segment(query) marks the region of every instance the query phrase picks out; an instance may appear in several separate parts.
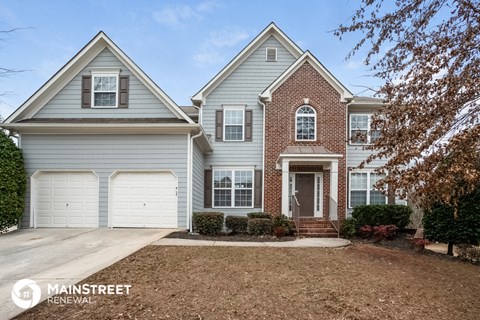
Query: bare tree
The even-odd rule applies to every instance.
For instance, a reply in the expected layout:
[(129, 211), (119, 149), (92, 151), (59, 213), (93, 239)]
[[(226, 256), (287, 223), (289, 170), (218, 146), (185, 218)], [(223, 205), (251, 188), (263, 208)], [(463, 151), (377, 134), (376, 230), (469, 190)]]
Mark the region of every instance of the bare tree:
[(397, 188), (398, 192), (402, 197), (412, 190), (427, 206), (438, 201), (456, 206), (458, 198), (473, 191), (480, 181), (479, 153), (480, 149), (480, 0), (398, 0), (392, 2), (380, 0), (364, 0), (347, 24), (341, 26), (334, 33), (341, 38), (345, 33), (360, 32), (364, 35), (351, 51), (347, 58), (359, 53), (359, 49), (366, 48), (365, 64), (370, 66), (374, 76), (385, 81), (377, 94), (388, 102), (372, 121), (373, 128), (381, 131), (381, 138), (365, 148), (375, 151), (361, 166), (379, 158), (387, 158), (387, 163), (379, 171), (389, 172), (387, 178), (379, 184), (387, 183)]

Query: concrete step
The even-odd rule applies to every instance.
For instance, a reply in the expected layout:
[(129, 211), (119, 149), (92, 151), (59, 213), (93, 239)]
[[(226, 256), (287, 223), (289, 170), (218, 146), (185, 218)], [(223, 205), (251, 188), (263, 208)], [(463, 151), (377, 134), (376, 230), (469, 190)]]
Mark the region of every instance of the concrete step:
[(299, 234), (302, 236), (308, 238), (336, 238), (338, 237), (337, 233), (309, 233), (307, 234)]
[(337, 234), (337, 231), (333, 228), (299, 228), (299, 233), (302, 234), (321, 233), (330, 233)]

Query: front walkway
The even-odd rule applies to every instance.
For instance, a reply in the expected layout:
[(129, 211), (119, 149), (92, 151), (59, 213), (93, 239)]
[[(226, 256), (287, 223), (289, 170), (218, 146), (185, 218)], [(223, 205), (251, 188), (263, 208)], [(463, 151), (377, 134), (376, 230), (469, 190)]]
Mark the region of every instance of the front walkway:
[(312, 247), (321, 248), (333, 248), (342, 247), (350, 245), (350, 241), (345, 239), (337, 238), (304, 238), (292, 241), (276, 242), (244, 242), (222, 241), (192, 240), (188, 239), (163, 238), (152, 243), (152, 245), (169, 246), (222, 246), (245, 247), (270, 247), (285, 248), (289, 247), (294, 248)]

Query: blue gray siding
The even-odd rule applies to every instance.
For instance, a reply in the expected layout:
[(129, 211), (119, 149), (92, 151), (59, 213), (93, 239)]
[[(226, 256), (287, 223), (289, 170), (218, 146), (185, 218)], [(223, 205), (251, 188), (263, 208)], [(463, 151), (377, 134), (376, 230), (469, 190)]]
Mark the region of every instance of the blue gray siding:
[[(366, 160), (373, 151), (369, 150), (364, 150), (364, 146), (360, 145), (353, 145), (349, 144), (347, 147), (347, 167), (356, 168), (362, 161)], [(387, 160), (383, 159), (376, 159), (370, 163), (365, 166), (365, 169), (369, 169), (373, 170), (385, 164)], [(400, 199), (396, 197), (396, 204), (404, 205), (406, 204), (405, 200)], [(346, 216), (350, 216), (353, 209), (349, 208)], [(348, 182), (347, 189), (347, 199), (350, 195), (349, 194), (350, 191)], [(373, 113), (373, 111), (370, 112), (362, 111), (357, 113), (364, 114)], [(347, 128), (348, 132), (347, 133), (348, 137), (350, 137), (350, 128), (348, 124)], [(354, 113), (356, 112), (348, 112), (348, 123), (350, 120), (350, 114)]]
[[(246, 105), (247, 109), (253, 110), (252, 142), (212, 142), (215, 152), (205, 157), (205, 168), (212, 166), (234, 167), (239, 166), (253, 166), (257, 169), (262, 169), (263, 145), (263, 109), (258, 103), (258, 95), (262, 92), (295, 61), (295, 58), (273, 35), (262, 44), (217, 87), (207, 96), (205, 105), (203, 107), (202, 124), (206, 132), (214, 137), (215, 129), (215, 110), (220, 109), (223, 104), (233, 104)], [(265, 62), (265, 47), (277, 47), (277, 62)], [(258, 211), (258, 209), (220, 209), (227, 214), (239, 215), (252, 211)]]
[[(373, 152), (369, 150), (364, 150), (364, 147), (361, 145), (353, 145), (349, 144), (347, 147), (347, 167), (351, 167), (354, 168), (358, 166), (361, 162), (368, 158), (369, 155)], [(372, 162), (365, 167), (368, 168), (376, 168), (386, 163), (386, 160), (382, 159), (377, 159)], [(349, 125), (350, 121), (350, 114), (360, 113), (361, 114), (373, 114), (373, 111), (367, 112), (369, 111), (363, 111), (359, 112), (349, 112), (347, 122), (347, 135), (350, 139), (350, 129)]]
[[(99, 227), (106, 227), (108, 216), (108, 179), (115, 170), (122, 170), (129, 169), (133, 170), (158, 169), (171, 170), (178, 178), (178, 227), (186, 228), (187, 204), (187, 135), (31, 135), (23, 134), (22, 139), (22, 146), (28, 178), (38, 170), (61, 170), (80, 169), (91, 170), (99, 176), (100, 189), (99, 200)], [(30, 219), (30, 190), (27, 190), (26, 205), (22, 226), (29, 227)]]
[[(174, 114), (143, 85), (115, 56), (109, 49), (105, 49), (96, 57), (71, 81), (34, 116), (34, 118), (120, 118), (133, 117), (150, 118), (154, 117), (165, 118), (175, 118)], [(111, 108), (81, 108), (81, 83), (82, 75), (91, 75), (90, 69), (95, 67), (110, 67), (121, 68), (121, 75), (129, 75), (129, 103), (128, 108), (123, 109)]]
[(198, 211), (202, 211), (204, 204), (204, 157), (203, 153), (195, 141), (193, 147), (192, 162), (193, 160), (193, 168), (192, 175), (193, 173), (192, 182), (192, 204), (193, 212)]

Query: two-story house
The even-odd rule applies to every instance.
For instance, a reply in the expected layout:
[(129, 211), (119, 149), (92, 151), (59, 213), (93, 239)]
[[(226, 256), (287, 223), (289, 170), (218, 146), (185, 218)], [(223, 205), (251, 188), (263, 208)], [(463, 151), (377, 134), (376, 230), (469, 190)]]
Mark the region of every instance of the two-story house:
[(29, 181), (23, 227), (175, 227), (191, 229), (192, 211), (221, 211), (228, 215), (244, 215), (252, 210), (292, 216), (292, 210), (298, 210), (299, 216), (315, 218), (335, 225), (346, 217), (356, 204), (387, 203), (388, 199), (372, 185), (381, 177), (372, 171), (380, 162), (362, 170), (352, 170), (369, 155), (362, 146), (378, 137), (378, 133), (370, 130), (370, 117), (382, 104), (380, 100), (354, 96), (308, 51), (304, 52), (272, 22), (192, 98), (193, 106), (179, 107), (124, 53), (102, 31), (8, 118), (1, 127), (19, 134)]

